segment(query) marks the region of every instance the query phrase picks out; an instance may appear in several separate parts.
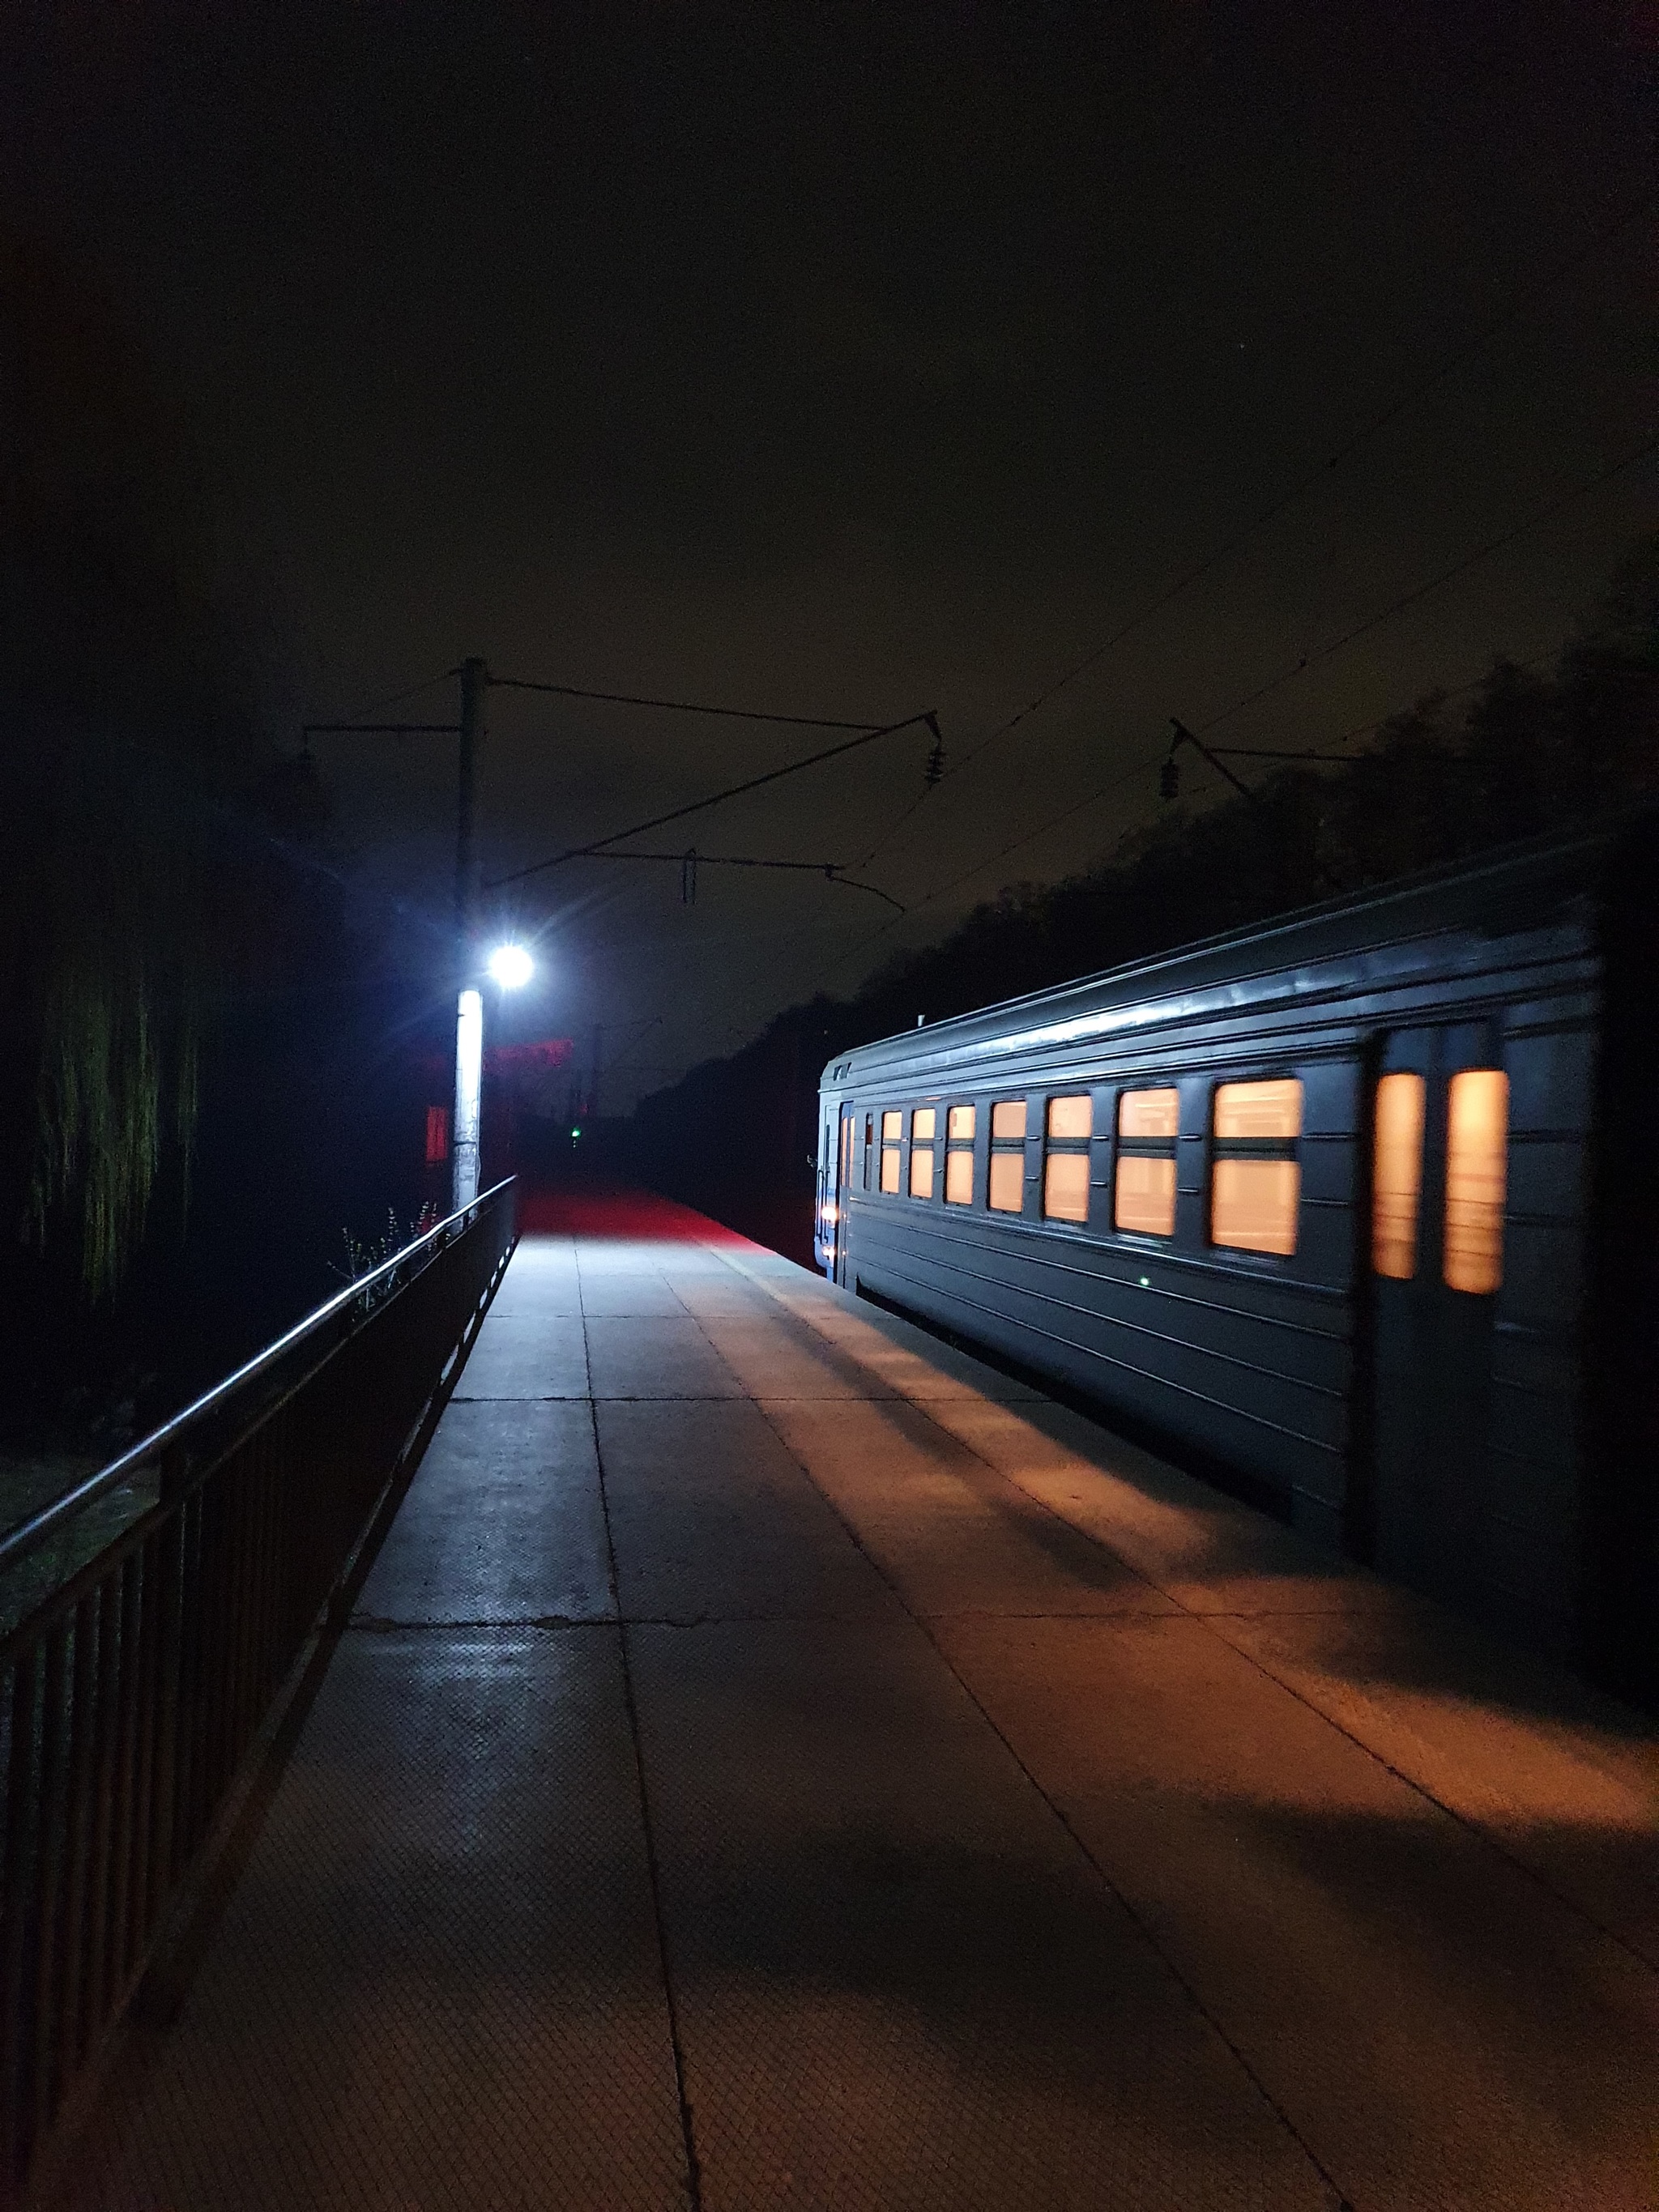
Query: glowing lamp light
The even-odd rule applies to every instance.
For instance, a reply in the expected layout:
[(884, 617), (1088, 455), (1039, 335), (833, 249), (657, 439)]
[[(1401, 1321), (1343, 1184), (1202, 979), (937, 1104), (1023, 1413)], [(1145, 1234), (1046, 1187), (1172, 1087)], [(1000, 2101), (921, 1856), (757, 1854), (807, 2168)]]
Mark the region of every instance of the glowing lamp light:
[(527, 983), (534, 972), (534, 963), (529, 952), (520, 945), (507, 944), (499, 947), (490, 955), (488, 963), (489, 972), (495, 981), (504, 989), (516, 989)]

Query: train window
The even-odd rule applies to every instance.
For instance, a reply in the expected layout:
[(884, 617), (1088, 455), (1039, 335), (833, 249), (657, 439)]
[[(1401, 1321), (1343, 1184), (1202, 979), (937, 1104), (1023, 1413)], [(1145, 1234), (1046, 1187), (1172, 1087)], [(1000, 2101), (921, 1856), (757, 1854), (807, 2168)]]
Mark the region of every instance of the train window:
[(1042, 1209), (1045, 1218), (1081, 1224), (1088, 1220), (1089, 1160), (1086, 1152), (1050, 1152), (1044, 1162)]
[(1505, 1194), (1509, 1081), (1504, 1073), (1490, 1068), (1462, 1071), (1452, 1077), (1449, 1091), (1443, 1267), (1444, 1280), (1451, 1289), (1478, 1295), (1490, 1294), (1500, 1287)]
[(1174, 1234), (1176, 1176), (1175, 1157), (1119, 1153), (1115, 1180), (1114, 1224), (1117, 1228), (1138, 1233), (1168, 1237)]
[(1216, 1149), (1212, 1168), (1210, 1199), (1210, 1240), (1220, 1247), (1289, 1256), (1296, 1250), (1301, 1175), (1294, 1146), (1302, 1128), (1302, 1084), (1292, 1078), (1218, 1085), (1212, 1107), (1212, 1133)]
[(912, 1197), (921, 1199), (932, 1198), (934, 1170), (934, 1141), (937, 1125), (937, 1109), (930, 1108), (912, 1110), (908, 1190)]
[(1114, 1182), (1113, 1225), (1133, 1233), (1165, 1237), (1174, 1234), (1176, 1186), (1176, 1144), (1179, 1125), (1179, 1094), (1175, 1085), (1125, 1091), (1120, 1095), (1117, 1115), (1119, 1146)]
[(1088, 1139), (1092, 1131), (1092, 1098), (1088, 1093), (1079, 1095), (1049, 1098), (1047, 1108), (1047, 1134), (1051, 1140)]
[(1375, 1100), (1372, 1243), (1373, 1267), (1377, 1275), (1397, 1280), (1408, 1280), (1415, 1273), (1421, 1184), (1426, 1084), (1422, 1075), (1401, 1072), (1384, 1075), (1378, 1083)]
[(901, 1187), (901, 1160), (900, 1144), (902, 1120), (902, 1112), (890, 1109), (882, 1114), (882, 1138), (880, 1174), (880, 1189), (884, 1194), (897, 1194)]
[(862, 1181), (864, 1188), (867, 1190), (871, 1185), (872, 1149), (874, 1146), (874, 1122), (872, 1115), (866, 1113), (864, 1122), (864, 1155)]
[(1299, 1165), (1294, 1159), (1220, 1158), (1213, 1164), (1211, 1200), (1211, 1238), (1217, 1245), (1288, 1256), (1295, 1252), (1299, 1191)]
[(971, 1205), (974, 1188), (974, 1160), (972, 1145), (975, 1132), (976, 1113), (973, 1104), (951, 1106), (948, 1110), (946, 1125), (948, 1146), (945, 1163), (944, 1198), (947, 1205)]
[(1293, 1139), (1301, 1133), (1302, 1084), (1294, 1079), (1223, 1085), (1215, 1092), (1213, 1133), (1217, 1139)]
[(1045, 1158), (1042, 1190), (1042, 1215), (1047, 1218), (1084, 1224), (1088, 1218), (1089, 1164), (1087, 1144), (1092, 1131), (1092, 1100), (1090, 1093), (1051, 1097), (1046, 1104), (1045, 1122), (1050, 1148)]
[(1173, 1087), (1125, 1091), (1119, 1097), (1118, 1133), (1121, 1139), (1174, 1139), (1178, 1133), (1179, 1105), (1178, 1090)]
[(1023, 1150), (992, 1153), (989, 1163), (988, 1189), (988, 1205), (991, 1210), (1017, 1214), (1023, 1211), (1024, 1156)]
[(988, 1164), (987, 1202), (990, 1210), (1018, 1215), (1024, 1209), (1024, 1143), (1027, 1123), (1027, 1103), (1024, 1098), (993, 1103), (991, 1121), (992, 1150)]

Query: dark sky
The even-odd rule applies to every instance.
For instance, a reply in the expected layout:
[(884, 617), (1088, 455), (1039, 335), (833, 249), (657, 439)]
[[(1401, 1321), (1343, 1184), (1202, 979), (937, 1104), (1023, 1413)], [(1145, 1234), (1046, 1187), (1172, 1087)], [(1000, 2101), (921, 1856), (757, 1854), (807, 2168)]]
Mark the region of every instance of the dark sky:
[[(1641, 7), (1425, 4), (918, 6), (163, 5), (9, 10), (0, 173), (12, 205), (73, 241), (125, 301), (206, 462), (229, 588), (264, 613), (299, 714), (338, 714), (478, 653), (505, 673), (860, 719), (937, 708), (956, 760), (1650, 190), (1653, 41)], [(520, 920), (543, 934), (550, 980), (526, 1020), (561, 1033), (608, 1024), (614, 1101), (745, 1035), (777, 1006), (933, 933), (1003, 882), (1071, 870), (1157, 811), (1155, 759), (1170, 713), (1197, 724), (1635, 448), (1651, 421), (1653, 224), (1632, 225), (1042, 710), (941, 787), (869, 863), (870, 878), (917, 910), (900, 924), (877, 901), (808, 878), (706, 871), (689, 910), (675, 871), (582, 864), (523, 887)], [(1525, 658), (1555, 645), (1652, 514), (1651, 467), (1628, 471), (1228, 724), (1238, 743), (1322, 743), (1507, 651)], [(802, 733), (493, 696), (486, 872), (499, 872), (809, 749)], [(369, 881), (406, 900), (411, 946), (448, 898), (453, 765), (433, 739), (331, 753), (339, 845)], [(856, 862), (916, 797), (927, 746), (908, 737), (669, 833), (706, 849)], [(1099, 803), (1001, 852), (1115, 777)], [(410, 703), (447, 720), (453, 685)]]

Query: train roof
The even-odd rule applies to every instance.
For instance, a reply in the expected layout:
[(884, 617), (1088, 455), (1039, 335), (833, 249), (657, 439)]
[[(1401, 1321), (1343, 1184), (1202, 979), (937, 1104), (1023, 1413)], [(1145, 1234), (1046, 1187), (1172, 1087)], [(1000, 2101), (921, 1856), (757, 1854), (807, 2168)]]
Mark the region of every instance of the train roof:
[(1358, 894), (1345, 895), (1158, 954), (872, 1042), (836, 1055), (823, 1069), (824, 1085), (917, 1060), (991, 1040), (1038, 1019), (1045, 1028), (1152, 1000), (1164, 1000), (1306, 969), (1346, 957), (1406, 955), (1411, 943), (1457, 931), (1492, 938), (1544, 925), (1596, 895), (1626, 848), (1659, 832), (1659, 809), (1649, 809), (1566, 838), (1536, 839), (1402, 878)]

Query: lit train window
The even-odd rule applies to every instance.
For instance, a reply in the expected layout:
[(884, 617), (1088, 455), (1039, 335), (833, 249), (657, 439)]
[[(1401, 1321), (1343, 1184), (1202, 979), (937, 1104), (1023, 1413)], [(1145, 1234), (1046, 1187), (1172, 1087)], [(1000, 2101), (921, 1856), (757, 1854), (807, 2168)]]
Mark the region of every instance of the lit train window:
[(1083, 1224), (1088, 1218), (1089, 1163), (1086, 1152), (1050, 1152), (1044, 1163), (1042, 1209), (1045, 1218)]
[(1301, 1134), (1302, 1084), (1291, 1079), (1259, 1082), (1224, 1084), (1215, 1092), (1213, 1133), (1217, 1139), (1291, 1139)]
[(1117, 1116), (1119, 1146), (1114, 1180), (1113, 1225), (1133, 1233), (1169, 1237), (1175, 1229), (1176, 1183), (1176, 1143), (1179, 1125), (1179, 1093), (1175, 1086), (1125, 1091), (1120, 1095)]
[(1221, 1085), (1213, 1095), (1212, 1132), (1215, 1146), (1210, 1188), (1210, 1234), (1212, 1243), (1227, 1248), (1288, 1256), (1296, 1251), (1301, 1175), (1294, 1146), (1301, 1132), (1303, 1085), (1292, 1078), (1255, 1082)]
[(1479, 1068), (1454, 1074), (1449, 1090), (1443, 1266), (1444, 1282), (1452, 1289), (1476, 1295), (1490, 1294), (1500, 1287), (1505, 1194), (1509, 1081), (1502, 1071)]
[(862, 1178), (863, 1187), (867, 1190), (871, 1186), (872, 1150), (874, 1146), (874, 1122), (872, 1115), (866, 1113), (864, 1118), (864, 1152)]
[(1170, 1236), (1174, 1232), (1176, 1205), (1176, 1162), (1173, 1157), (1120, 1154), (1115, 1180), (1114, 1226), (1140, 1234)]
[(988, 1206), (992, 1210), (1017, 1214), (1023, 1211), (1024, 1159), (1022, 1152), (994, 1152), (990, 1158), (988, 1183)]
[(974, 1187), (974, 1159), (972, 1147), (976, 1121), (975, 1107), (970, 1104), (950, 1107), (947, 1116), (947, 1143), (944, 1195), (946, 1205), (968, 1205), (972, 1203)]
[(1015, 1214), (1024, 1212), (1024, 1144), (1027, 1119), (1027, 1103), (1024, 1098), (993, 1103), (991, 1123), (992, 1148), (988, 1165), (987, 1201), (990, 1210)]
[(1224, 1158), (1213, 1163), (1211, 1196), (1211, 1239), (1216, 1245), (1289, 1256), (1296, 1250), (1300, 1168), (1295, 1160)]
[(1044, 1116), (1049, 1147), (1045, 1156), (1042, 1191), (1042, 1212), (1045, 1218), (1083, 1224), (1088, 1218), (1089, 1157), (1087, 1144), (1092, 1132), (1092, 1098), (1089, 1093), (1049, 1098)]
[(880, 1176), (880, 1189), (884, 1194), (896, 1194), (900, 1189), (901, 1164), (900, 1141), (902, 1120), (902, 1113), (896, 1109), (883, 1112)]
[(933, 1186), (934, 1157), (933, 1143), (937, 1121), (936, 1109), (916, 1109), (911, 1113), (911, 1149), (909, 1164), (908, 1190), (912, 1198), (931, 1199)]
[(1120, 1096), (1118, 1115), (1118, 1135), (1124, 1139), (1175, 1139), (1179, 1131), (1179, 1092), (1175, 1086), (1126, 1091)]
[(1087, 1139), (1092, 1132), (1092, 1098), (1089, 1093), (1050, 1098), (1047, 1107), (1047, 1133), (1050, 1140)]
[(1396, 1280), (1408, 1280), (1415, 1272), (1422, 1172), (1426, 1085), (1422, 1075), (1401, 1072), (1382, 1076), (1376, 1092), (1373, 1172), (1372, 1256), (1375, 1273)]

